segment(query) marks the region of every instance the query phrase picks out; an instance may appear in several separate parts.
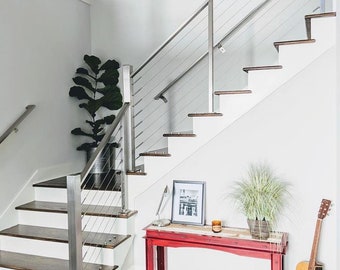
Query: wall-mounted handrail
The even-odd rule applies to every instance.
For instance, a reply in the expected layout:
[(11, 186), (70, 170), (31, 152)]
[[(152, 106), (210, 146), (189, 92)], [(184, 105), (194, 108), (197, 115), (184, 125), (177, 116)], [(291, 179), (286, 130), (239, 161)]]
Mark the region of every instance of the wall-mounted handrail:
[(26, 118), (28, 114), (30, 114), (32, 110), (37, 106), (33, 105), (29, 105), (24, 109), (26, 109), (25, 112), (20, 115), (14, 122), (4, 133), (0, 138), (0, 145), (13, 131), (17, 130), (18, 125)]
[(115, 119), (112, 123), (108, 128), (103, 138), (95, 151), (90, 159), (85, 166), (80, 176), (81, 176), (81, 181), (82, 181), (86, 178), (94, 164), (96, 159), (101, 153), (110, 140), (113, 133), (117, 127), (118, 125), (122, 120), (125, 114), (125, 113), (130, 105), (130, 103), (126, 102), (125, 102), (119, 112)]
[[(247, 23), (261, 10), (270, 2), (273, 0), (266, 0), (259, 5), (251, 11), (237, 24), (213, 46), (214, 50), (218, 49), (221, 45), (224, 42), (232, 36), (243, 26)], [(153, 98), (156, 100), (161, 99), (164, 101), (166, 101), (165, 97), (164, 99), (164, 94), (175, 84), (183, 77), (189, 72), (205, 58), (209, 53), (208, 51), (200, 57), (190, 66), (173, 80), (162, 90)]]
[(209, 0), (208, 0), (204, 2), (201, 7), (199, 7), (197, 11), (179, 27), (163, 44), (150, 55), (145, 62), (132, 73), (131, 78), (135, 77), (145, 66), (157, 56), (159, 52), (163, 50), (165, 46), (167, 46), (183, 29), (193, 20), (208, 6), (209, 2)]

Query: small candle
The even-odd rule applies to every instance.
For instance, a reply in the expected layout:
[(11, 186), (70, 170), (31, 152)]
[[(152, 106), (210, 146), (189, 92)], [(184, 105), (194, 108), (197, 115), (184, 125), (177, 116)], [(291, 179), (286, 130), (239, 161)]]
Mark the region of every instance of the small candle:
[(218, 233), (222, 231), (222, 224), (221, 220), (212, 220), (212, 230), (214, 233)]

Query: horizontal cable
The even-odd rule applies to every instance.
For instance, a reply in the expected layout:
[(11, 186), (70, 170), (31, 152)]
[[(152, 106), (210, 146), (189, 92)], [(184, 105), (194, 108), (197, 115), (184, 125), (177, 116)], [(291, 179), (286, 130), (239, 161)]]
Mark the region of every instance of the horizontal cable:
[(154, 53), (131, 75), (132, 78), (136, 76), (156, 55), (158, 55), (159, 52), (163, 50), (163, 48), (167, 46), (185, 27), (194, 19), (208, 6), (209, 0), (208, 0), (203, 3), (203, 4), (191, 17), (180, 26), (178, 30), (174, 31), (176, 32), (170, 36)]

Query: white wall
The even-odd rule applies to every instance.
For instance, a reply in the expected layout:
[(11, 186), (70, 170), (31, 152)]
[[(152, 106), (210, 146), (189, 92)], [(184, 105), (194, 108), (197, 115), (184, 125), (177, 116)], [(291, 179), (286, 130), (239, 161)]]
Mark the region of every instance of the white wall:
[(144, 0), (140, 1), (130, 0), (97, 0), (93, 2), (91, 10), (92, 26), (91, 24), (92, 36), (92, 49), (95, 54), (102, 56), (111, 56), (116, 58), (123, 64), (131, 64), (136, 68), (159, 46), (199, 7), (203, 1), (199, 0), (182, 1), (180, 0)]
[(68, 95), (75, 69), (83, 62), (82, 57), (84, 53), (90, 53), (90, 10), (88, 5), (78, 0), (32, 0), (28, 1), (14, 0), (2, 0), (0, 4), (0, 57), (1, 61), (0, 70), (2, 84), (0, 92), (0, 133), (2, 134), (16, 118), (23, 112), (26, 105), (35, 104), (36, 108), (24, 121), (19, 127), (19, 132), (12, 135), (0, 145), (0, 217), (17, 194), (31, 177), (41, 169), (61, 164), (65, 165), (75, 164), (74, 170), (78, 170), (83, 162), (83, 154), (75, 150), (78, 138), (74, 138), (70, 133), (71, 129), (78, 126), (81, 119), (80, 111), (76, 104)]
[[(337, 205), (337, 196), (336, 121), (336, 89), (335, 46), (283, 86), (200, 149), (184, 162), (165, 176), (157, 183), (135, 200), (135, 205), (138, 209), (137, 228), (143, 228), (155, 218), (154, 213), (158, 204), (159, 197), (166, 184), (172, 187), (172, 180), (202, 180), (207, 182), (207, 223), (216, 218), (221, 218), (226, 226), (247, 227), (245, 217), (237, 212), (231, 202), (224, 199), (233, 183), (246, 173), (249, 162), (267, 161), (276, 172), (292, 184), (291, 191), (292, 199), (284, 215), (280, 218), (277, 230), (289, 232), (289, 246), (284, 268), (295, 269), (297, 262), (309, 259), (318, 210), (322, 198), (330, 199)], [(268, 261), (244, 258), (219, 252), (214, 252), (197, 249), (170, 249), (168, 256), (170, 262), (169, 269), (208, 269), (217, 268), (227, 265), (235, 269), (264, 270), (270, 267)], [(326, 269), (336, 269), (337, 251), (337, 243), (336, 208), (330, 214), (324, 221), (321, 235), (318, 259), (325, 264)], [(143, 260), (143, 238), (144, 232), (140, 231), (136, 241), (140, 249), (136, 252), (138, 259)], [(170, 217), (170, 202), (162, 217)]]

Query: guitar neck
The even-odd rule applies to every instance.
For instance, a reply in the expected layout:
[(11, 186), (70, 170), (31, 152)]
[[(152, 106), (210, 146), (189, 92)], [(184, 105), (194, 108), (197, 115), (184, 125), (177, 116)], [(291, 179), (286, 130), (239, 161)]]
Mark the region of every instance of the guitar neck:
[(318, 248), (320, 236), (321, 229), (322, 223), (322, 219), (318, 218), (316, 224), (314, 236), (313, 244), (310, 257), (308, 268), (308, 270), (315, 270), (316, 265)]

